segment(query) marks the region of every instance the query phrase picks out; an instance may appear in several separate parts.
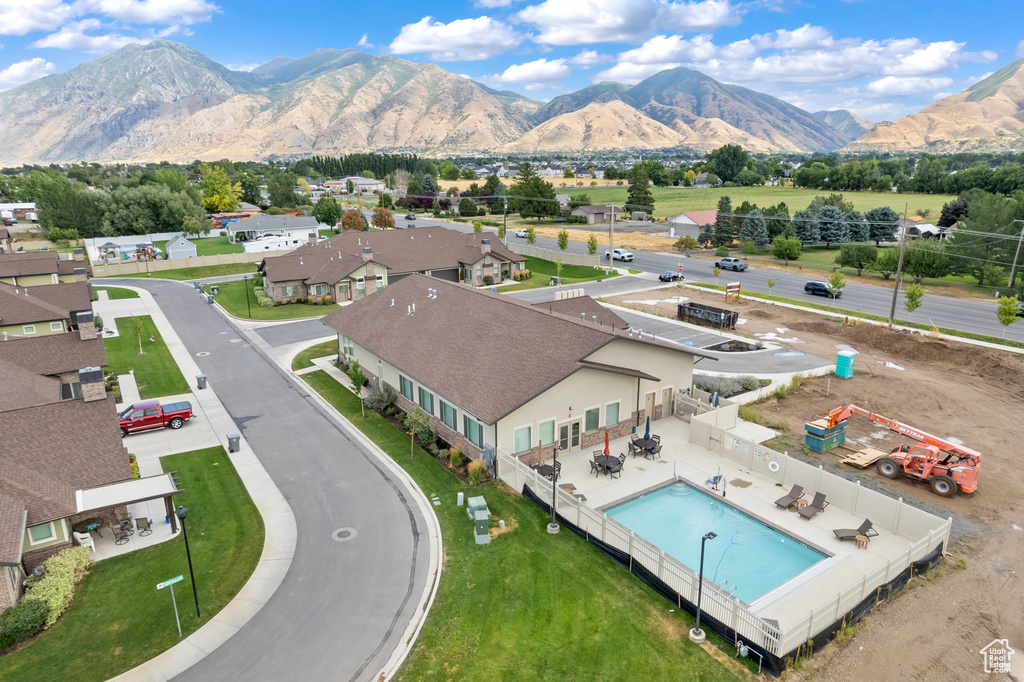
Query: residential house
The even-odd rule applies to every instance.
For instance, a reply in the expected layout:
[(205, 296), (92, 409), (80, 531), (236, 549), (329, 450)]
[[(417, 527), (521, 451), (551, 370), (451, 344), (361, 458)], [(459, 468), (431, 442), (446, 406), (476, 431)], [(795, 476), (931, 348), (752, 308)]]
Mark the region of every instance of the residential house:
[(710, 224), (713, 225), (717, 219), (717, 210), (707, 210), (703, 211), (693, 211), (683, 212), (667, 218), (667, 223), (674, 228), (677, 236), (690, 236), (694, 238), (698, 238), (703, 229), (704, 225)]
[(568, 209), (570, 205), (571, 200), (571, 196), (567, 193), (557, 193), (554, 200), (558, 201), (559, 205), (562, 210)]
[(80, 321), (92, 322), (92, 288), (89, 282), (67, 283), (29, 287), (17, 287), (0, 283), (0, 335), (1, 339), (60, 334), (77, 329)]
[(244, 202), (239, 202), (236, 212), (240, 213), (259, 214), (261, 211), (260, 207), (250, 203)]
[(198, 256), (196, 244), (190, 241), (182, 234), (168, 241), (165, 246), (167, 259), (193, 258)]
[(244, 242), (253, 241), (261, 237), (270, 236), (299, 238), (303, 240), (316, 239), (320, 229), (333, 229), (333, 226), (320, 223), (317, 219), (311, 216), (269, 215), (260, 214), (231, 227), (231, 238), (233, 242)]
[(366, 194), (385, 191), (386, 187), (384, 181), (358, 176), (351, 176), (340, 179), (325, 181), (322, 185), (330, 194), (349, 194), (348, 187), (350, 181), (353, 187), (352, 193), (357, 193)]
[(0, 212), (10, 212), (15, 220), (25, 219), (29, 218), (29, 214), (35, 214), (37, 210), (35, 202), (18, 202), (16, 203), (0, 203)]
[(512, 252), (497, 238), (485, 233), (464, 233), (440, 227), (426, 227), (372, 232), (351, 231), (300, 247), (288, 254), (265, 259), (258, 268), (264, 277), (264, 290), (272, 300), (285, 302), (326, 295), (336, 302), (358, 300), (415, 272), (457, 283), (461, 281), (474, 285), (483, 285), (487, 276), (496, 282), (512, 277), (514, 271), (523, 269), (526, 258)]
[(10, 232), (5, 227), (0, 227), (0, 254), (13, 253), (12, 244), (12, 238)]
[(590, 206), (579, 206), (571, 211), (571, 215), (585, 217), (588, 224), (592, 224), (608, 222), (611, 220), (614, 213), (614, 218), (619, 219), (622, 211), (616, 206), (608, 205), (592, 205)]
[(86, 280), (87, 276), (84, 261), (69, 259), (62, 259), (59, 253), (52, 251), (42, 252), (17, 252), (0, 254), (0, 282), (17, 286), (28, 287)]
[[(23, 377), (33, 376), (31, 380), (23, 383), (6, 379), (0, 387), (0, 409), (11, 409), (14, 405), (25, 406), (65, 399), (77, 398), (82, 396), (80, 370), (89, 367), (101, 367), (107, 363), (102, 339), (98, 337), (92, 319), (86, 320), (84, 314), (77, 331), (34, 337), (9, 338), (0, 342), (0, 362), (13, 374), (18, 369)], [(31, 395), (45, 399), (33, 400), (19, 394), (20, 387), (31, 387)]]
[[(373, 386), (390, 386), (400, 408), (411, 413), (416, 405), (429, 416), (429, 426), (445, 441), (457, 445), (474, 458), (501, 451), (535, 461), (545, 458), (556, 444), (573, 451), (602, 445), (607, 432), (613, 439), (623, 437), (650, 417), (653, 421), (674, 413), (676, 394), (691, 387), (694, 356), (709, 357), (704, 351), (656, 340), (608, 322), (609, 318), (560, 313), (504, 296), (414, 274), (390, 286), (386, 295), (368, 297), (327, 315), (322, 321), (338, 333), (340, 353), (349, 361), (357, 360)], [(566, 307), (585, 305), (579, 298)]]

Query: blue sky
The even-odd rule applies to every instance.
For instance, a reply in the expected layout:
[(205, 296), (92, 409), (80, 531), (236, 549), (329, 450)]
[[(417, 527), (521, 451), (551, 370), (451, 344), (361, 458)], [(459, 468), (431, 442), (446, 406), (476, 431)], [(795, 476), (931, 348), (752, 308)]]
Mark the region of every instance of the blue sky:
[(161, 38), (183, 42), (230, 68), (250, 69), (277, 56), (300, 57), (318, 48), (356, 48), (374, 54), (432, 63), (487, 84), (542, 100), (606, 79), (634, 83), (662, 69), (685, 65), (721, 80), (771, 94), (809, 110), (847, 108), (874, 120), (893, 119), (919, 110), (939, 98), (957, 92), (1024, 54), (1019, 26), (1024, 13), (1017, 1), (980, 2), (863, 0), (846, 2), (821, 0), (816, 4), (793, 0), (484, 0), (431, 3), (396, 0), (384, 2), (286, 3), (255, 0), (0, 0), (0, 90), (53, 73), (58, 73), (124, 45)]

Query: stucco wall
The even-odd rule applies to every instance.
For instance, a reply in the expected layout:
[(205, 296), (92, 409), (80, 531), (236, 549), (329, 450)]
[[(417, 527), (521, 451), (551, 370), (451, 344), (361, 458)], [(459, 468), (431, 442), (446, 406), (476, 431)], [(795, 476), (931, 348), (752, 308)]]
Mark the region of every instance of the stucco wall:
[[(67, 330), (67, 325), (65, 321), (61, 320), (46, 320), (48, 321), (37, 322), (29, 324), (6, 325), (0, 325), (0, 336), (1, 338), (4, 331), (10, 336), (22, 336), (27, 338), (51, 335), (65, 333)], [(31, 334), (27, 334), (24, 330), (24, 326), (34, 326), (35, 332)], [(50, 325), (57, 322), (61, 322), (61, 328), (58, 330), (51, 330)]]

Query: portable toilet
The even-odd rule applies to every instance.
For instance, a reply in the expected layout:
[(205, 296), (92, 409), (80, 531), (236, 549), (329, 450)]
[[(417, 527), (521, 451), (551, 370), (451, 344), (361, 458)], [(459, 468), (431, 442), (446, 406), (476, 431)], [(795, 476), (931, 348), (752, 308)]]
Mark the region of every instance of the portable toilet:
[(847, 379), (852, 378), (853, 374), (856, 351), (843, 350), (838, 352), (835, 374), (838, 377)]

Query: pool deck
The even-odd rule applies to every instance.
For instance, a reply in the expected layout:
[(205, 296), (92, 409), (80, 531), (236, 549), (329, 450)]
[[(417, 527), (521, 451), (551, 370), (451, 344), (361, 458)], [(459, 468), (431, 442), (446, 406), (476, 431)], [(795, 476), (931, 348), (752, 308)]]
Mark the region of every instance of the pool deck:
[[(735, 463), (689, 442), (689, 424), (673, 416), (651, 423), (651, 433), (662, 436), (661, 460), (651, 460), (627, 455), (621, 478), (590, 473), (590, 462), (594, 448), (571, 451), (558, 457), (562, 467), (559, 486), (575, 485), (574, 493), (586, 497), (584, 504), (594, 509), (602, 510), (668, 484), (678, 476), (698, 488), (716, 495), (704, 481), (721, 471), (727, 482), (725, 501), (760, 521), (794, 537), (830, 556), (754, 602), (750, 607), (760, 618), (776, 620), (782, 628), (795, 625), (805, 619), (809, 611), (829, 603), (841, 589), (860, 583), (866, 575), (879, 570), (904, 553), (917, 538), (897, 535), (876, 525), (879, 535), (870, 539), (866, 549), (857, 548), (854, 542), (837, 540), (832, 529), (857, 528), (864, 520), (831, 505), (808, 521), (796, 513), (795, 507), (785, 511), (773, 504), (789, 490)], [(738, 425), (746, 437), (762, 442), (776, 434), (769, 429), (740, 421)], [(610, 454), (627, 453), (627, 437), (610, 442)], [(572, 510), (560, 507), (558, 512), (573, 522)], [(805, 499), (813, 498), (812, 482), (807, 481)], [(750, 557), (753, 562), (765, 559)]]

